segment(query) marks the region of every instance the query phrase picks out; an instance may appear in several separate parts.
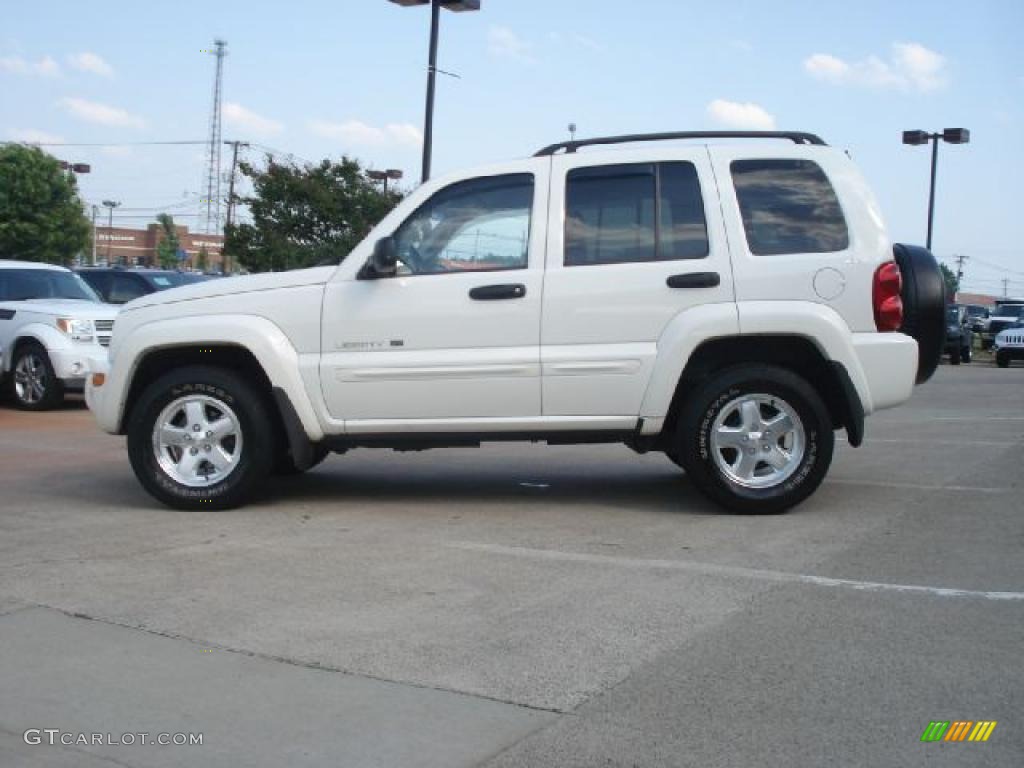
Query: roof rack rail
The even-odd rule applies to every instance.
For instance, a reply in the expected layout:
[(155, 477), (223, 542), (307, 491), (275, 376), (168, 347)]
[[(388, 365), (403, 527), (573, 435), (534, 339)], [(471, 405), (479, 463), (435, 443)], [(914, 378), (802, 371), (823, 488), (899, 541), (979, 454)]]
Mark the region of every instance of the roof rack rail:
[(569, 154), (584, 146), (686, 139), (737, 138), (765, 138), (788, 139), (795, 143), (828, 146), (821, 138), (814, 134), (803, 132), (779, 131), (689, 131), (640, 134), (632, 134), (565, 141), (549, 145), (535, 153), (535, 157), (552, 155), (563, 149)]

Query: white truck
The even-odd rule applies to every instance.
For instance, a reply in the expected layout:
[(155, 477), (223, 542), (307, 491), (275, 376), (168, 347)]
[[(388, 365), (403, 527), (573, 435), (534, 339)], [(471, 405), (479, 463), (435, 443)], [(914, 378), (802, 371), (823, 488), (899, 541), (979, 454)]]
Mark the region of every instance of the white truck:
[(116, 321), (108, 360), (98, 359), (85, 394), (102, 430), (126, 435), (130, 461), (139, 480), (158, 500), (180, 509), (227, 508), (245, 501), (275, 471), (302, 472), (330, 453), (371, 446), (406, 450), (518, 440), (564, 443), (621, 442), (640, 452), (663, 451), (711, 499), (738, 513), (780, 513), (809, 496), (824, 478), (840, 428), (854, 446), (862, 441), (865, 415), (903, 403), (937, 365), (944, 338), (944, 293), (937, 265), (926, 249), (891, 244), (876, 200), (847, 155), (807, 133), (689, 132), (586, 139), (549, 146), (531, 158), (434, 179), (408, 195), (339, 265), (226, 279), (141, 298), (126, 305)]
[(15, 405), (26, 410), (45, 410), (61, 404), (65, 391), (82, 390), (91, 358), (101, 355), (109, 343), (117, 308), (100, 302), (99, 298), (79, 276), (64, 267), (36, 262), (0, 260), (0, 375)]

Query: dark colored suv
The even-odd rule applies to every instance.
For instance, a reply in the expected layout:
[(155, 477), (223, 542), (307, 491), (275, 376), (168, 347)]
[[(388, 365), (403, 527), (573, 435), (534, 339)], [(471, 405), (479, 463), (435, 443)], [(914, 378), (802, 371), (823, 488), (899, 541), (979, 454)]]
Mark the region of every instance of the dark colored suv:
[(200, 273), (180, 272), (170, 270), (105, 267), (85, 267), (77, 270), (78, 274), (99, 294), (103, 301), (112, 304), (123, 304), (145, 295), (171, 288), (212, 279), (214, 276)]
[(948, 354), (952, 365), (958, 365), (962, 362), (970, 363), (972, 359), (973, 335), (970, 325), (970, 318), (967, 312), (967, 308), (961, 305), (952, 304), (947, 306), (946, 337), (944, 353)]

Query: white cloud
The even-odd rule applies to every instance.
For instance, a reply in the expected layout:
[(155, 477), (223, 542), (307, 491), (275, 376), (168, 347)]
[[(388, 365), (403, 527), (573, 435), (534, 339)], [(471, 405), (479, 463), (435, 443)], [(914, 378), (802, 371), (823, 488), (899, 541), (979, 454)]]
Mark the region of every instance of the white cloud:
[(8, 136), (13, 140), (28, 143), (46, 144), (47, 143), (64, 143), (64, 138), (58, 135), (35, 129), (13, 129), (8, 132)]
[(518, 36), (510, 28), (499, 26), (491, 26), (488, 31), (488, 49), (490, 53), (497, 56), (532, 62), (533, 58), (531, 54), (532, 45)]
[(279, 122), (262, 116), (234, 102), (228, 102), (223, 105), (223, 118), (229, 124), (257, 135), (267, 136), (280, 133), (285, 127)]
[(775, 118), (762, 107), (753, 103), (741, 103), (720, 99), (716, 99), (707, 105), (707, 112), (713, 121), (727, 127), (743, 130), (774, 130), (776, 126)]
[(0, 71), (22, 75), (38, 75), (48, 77), (58, 76), (60, 72), (59, 64), (50, 56), (44, 56), (34, 62), (19, 56), (0, 57)]
[(570, 33), (570, 39), (578, 45), (596, 53), (603, 53), (607, 51), (607, 47), (603, 44), (585, 35), (578, 33)]
[(408, 123), (392, 123), (380, 128), (358, 120), (350, 120), (339, 123), (314, 120), (309, 123), (310, 131), (319, 136), (358, 145), (375, 146), (396, 145), (417, 147), (421, 146), (423, 139), (422, 134), (416, 126)]
[(82, 52), (77, 54), (72, 54), (67, 57), (69, 64), (74, 68), (81, 71), (88, 72), (106, 77), (113, 76), (113, 68), (101, 57), (97, 54), (90, 52)]
[(893, 88), (902, 90), (933, 91), (946, 85), (945, 67), (946, 61), (943, 56), (917, 43), (894, 43), (888, 62), (874, 55), (852, 63), (829, 54), (817, 53), (807, 58), (803, 63), (806, 72), (819, 80), (838, 85), (856, 85), (877, 88)]
[(119, 108), (75, 97), (67, 97), (60, 100), (59, 105), (63, 107), (73, 116), (83, 121), (102, 125), (141, 128), (145, 126), (145, 121), (140, 117)]

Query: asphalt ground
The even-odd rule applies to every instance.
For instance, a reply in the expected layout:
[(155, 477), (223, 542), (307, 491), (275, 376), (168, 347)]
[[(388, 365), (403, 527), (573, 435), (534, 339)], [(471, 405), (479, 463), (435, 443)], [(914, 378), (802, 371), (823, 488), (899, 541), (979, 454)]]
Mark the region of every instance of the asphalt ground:
[[(906, 406), (870, 417), (863, 447), (839, 446), (829, 478), (813, 498), (785, 516), (743, 517), (724, 514), (703, 500), (669, 460), (615, 446), (500, 445), (419, 453), (363, 450), (332, 458), (304, 477), (277, 480), (262, 500), (237, 511), (184, 513), (160, 507), (143, 492), (129, 469), (122, 439), (101, 434), (80, 402), (51, 413), (27, 414), (0, 405), (0, 766), (698, 766), (1018, 766), (1024, 763), (1024, 505), (1020, 456), (1024, 441), (1024, 369), (944, 365)], [(123, 741), (123, 734), (202, 733), (203, 745), (27, 744), (28, 728)], [(932, 721), (998, 721), (986, 743), (921, 743), (922, 731)]]

